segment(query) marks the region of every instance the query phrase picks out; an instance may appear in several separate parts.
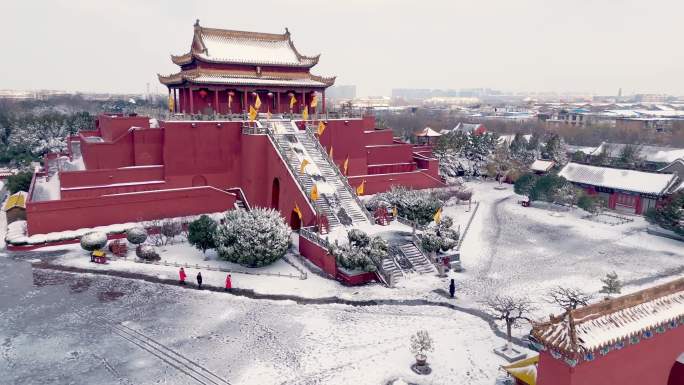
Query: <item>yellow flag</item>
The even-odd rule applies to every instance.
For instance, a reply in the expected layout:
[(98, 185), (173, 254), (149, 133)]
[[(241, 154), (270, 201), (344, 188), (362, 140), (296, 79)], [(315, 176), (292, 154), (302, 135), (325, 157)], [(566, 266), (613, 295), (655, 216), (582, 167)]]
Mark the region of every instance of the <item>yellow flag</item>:
[(347, 175), (348, 171), (349, 160), (349, 156), (347, 156), (343, 164), (343, 174), (346, 175)]
[(174, 112), (174, 110), (175, 104), (174, 99), (172, 95), (169, 95), (168, 102), (168, 107), (170, 112)]
[(360, 196), (364, 194), (365, 190), (365, 186), (366, 180), (363, 180), (361, 184), (356, 188), (356, 194)]
[(305, 168), (309, 163), (310, 162), (306, 159), (305, 159), (301, 162), (300, 169), (300, 173), (304, 173)]
[(435, 222), (435, 223), (439, 224), (441, 220), (442, 207), (441, 209), (440, 207), (434, 215), (433, 218)]
[(290, 96), (289, 108), (292, 109), (293, 109), (295, 103), (296, 104), (297, 102), (296, 97), (293, 95)]
[(302, 119), (305, 121), (307, 121), (309, 116), (308, 111), (308, 106), (305, 106), (302, 112)]
[(258, 110), (260, 109), (262, 103), (261, 102), (259, 95), (257, 93), (256, 98), (254, 106), (255, 104), (255, 109)]
[(398, 211), (396, 206), (394, 206), (392, 212), (393, 216), (396, 217), (398, 216)]
[(333, 148), (331, 145), (330, 149), (329, 154), (330, 159), (333, 159)]
[(317, 106), (318, 102), (318, 98), (316, 94), (315, 93), (312, 97), (310, 104), (311, 107), (315, 109)]
[(322, 121), (320, 121), (317, 128), (317, 133), (319, 137), (322, 135), (326, 127), (325, 123)]
[(249, 109), (249, 121), (252, 122), (256, 120), (257, 114), (257, 110), (252, 106), (250, 106)]
[(314, 182), (312, 189), (311, 190), (310, 196), (312, 200), (313, 201), (314, 201), (318, 200), (319, 196), (317, 186)]
[(297, 204), (296, 202), (295, 205), (293, 212), (294, 211), (296, 213), (300, 220), (301, 222), (302, 218), (302, 213), (300, 209)]

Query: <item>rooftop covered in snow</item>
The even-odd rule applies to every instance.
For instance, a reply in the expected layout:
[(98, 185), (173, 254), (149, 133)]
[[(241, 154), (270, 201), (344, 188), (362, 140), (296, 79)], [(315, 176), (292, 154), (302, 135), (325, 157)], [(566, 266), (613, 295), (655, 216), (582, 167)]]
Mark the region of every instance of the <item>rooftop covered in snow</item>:
[(558, 174), (571, 182), (632, 192), (656, 195), (662, 195), (668, 192), (668, 190), (674, 186), (677, 180), (677, 176), (673, 174), (655, 173), (641, 171), (620, 169), (587, 165), (570, 162)]
[(546, 348), (554, 350), (569, 357), (579, 357), (606, 347), (623, 342), (634, 336), (640, 337), (644, 333), (653, 333), (657, 328), (661, 328), (659, 332), (665, 332), (669, 328), (680, 327), (684, 316), (684, 277), (677, 280), (620, 297), (600, 302), (570, 311), (558, 317), (551, 316), (550, 321), (534, 325), (533, 334)]
[(190, 51), (184, 55), (172, 56), (172, 60), (175, 64), (182, 65), (189, 64), (195, 58), (207, 62), (261, 65), (277, 65), (301, 67), (311, 67), (317, 63), (320, 55), (312, 56), (301, 55), (295, 47), (287, 27), (284, 34), (277, 34), (232, 30), (202, 27), (197, 19)]

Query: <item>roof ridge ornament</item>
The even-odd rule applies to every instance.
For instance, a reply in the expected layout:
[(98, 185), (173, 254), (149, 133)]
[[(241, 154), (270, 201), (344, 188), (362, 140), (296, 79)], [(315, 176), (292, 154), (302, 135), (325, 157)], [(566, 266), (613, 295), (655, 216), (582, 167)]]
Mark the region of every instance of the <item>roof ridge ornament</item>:
[(200, 24), (200, 20), (198, 19), (196, 19), (196, 21), (194, 25), (194, 27), (201, 27)]

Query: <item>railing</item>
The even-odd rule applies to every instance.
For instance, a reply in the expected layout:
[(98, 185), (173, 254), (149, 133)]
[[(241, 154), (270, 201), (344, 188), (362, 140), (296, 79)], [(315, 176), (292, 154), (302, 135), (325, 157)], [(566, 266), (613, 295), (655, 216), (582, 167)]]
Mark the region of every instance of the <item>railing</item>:
[[(179, 113), (174, 113), (150, 114), (162, 120), (171, 121), (186, 121), (190, 120), (203, 121), (249, 121), (248, 112), (244, 111), (243, 112), (226, 114), (201, 114)], [(330, 112), (318, 114), (310, 113), (310, 119), (317, 120), (348, 119), (359, 119), (363, 118), (364, 114), (358, 111), (346, 111), (344, 112)], [(270, 117), (272, 119), (303, 120), (302, 113), (272, 113)], [(263, 113), (259, 113), (257, 118), (266, 118), (267, 114)]]
[(362, 212), (367, 218), (372, 225), (374, 223), (374, 219), (371, 213), (366, 208), (356, 193), (355, 189), (352, 188), (348, 181), (347, 177), (340, 172), (339, 168), (330, 157), (327, 152), (320, 143), (313, 132), (313, 128), (310, 124), (305, 126), (305, 131), (310, 140), (312, 141), (329, 165), (334, 171), (342, 183), (342, 184), (358, 205)]
[(321, 212), (316, 203), (309, 195), (303, 182), (300, 178), (298, 172), (290, 163), (285, 149), (282, 148), (271, 128), (270, 122), (267, 125), (259, 128), (265, 132), (273, 143), (275, 148), (278, 152), (292, 175), (309, 202), (310, 202), (316, 214), (317, 222), (321, 222), (321, 217), (325, 216)]
[[(315, 231), (315, 227), (308, 227), (310, 228), (301, 227), (299, 231), (300, 236), (328, 250), (330, 249), (330, 244), (327, 240), (323, 238), (318, 235), (317, 231)], [(310, 229), (314, 229), (313, 231)]]

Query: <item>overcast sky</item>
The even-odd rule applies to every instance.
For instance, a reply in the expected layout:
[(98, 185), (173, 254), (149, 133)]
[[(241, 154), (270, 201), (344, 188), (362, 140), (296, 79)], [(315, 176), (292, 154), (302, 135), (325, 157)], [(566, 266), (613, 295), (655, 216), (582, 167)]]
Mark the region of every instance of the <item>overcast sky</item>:
[(358, 95), (389, 95), (392, 88), (472, 88), (486, 87), (510, 91), (574, 91), (614, 95), (621, 86), (624, 93), (665, 93), (684, 95), (684, 1), (678, 0), (468, 0), (297, 0), (221, 1), (69, 0), (3, 0), (0, 6), (0, 46), (2, 50), (0, 69), (0, 89), (57, 89), (106, 92), (143, 92), (148, 82), (153, 90), (165, 90), (157, 81), (156, 73), (168, 74), (177, 71), (168, 55), (188, 52), (194, 20), (199, 17), (202, 26), (280, 33), (288, 26), (299, 51), (308, 55), (323, 54), (313, 73), (338, 76), (337, 84), (356, 84)]

